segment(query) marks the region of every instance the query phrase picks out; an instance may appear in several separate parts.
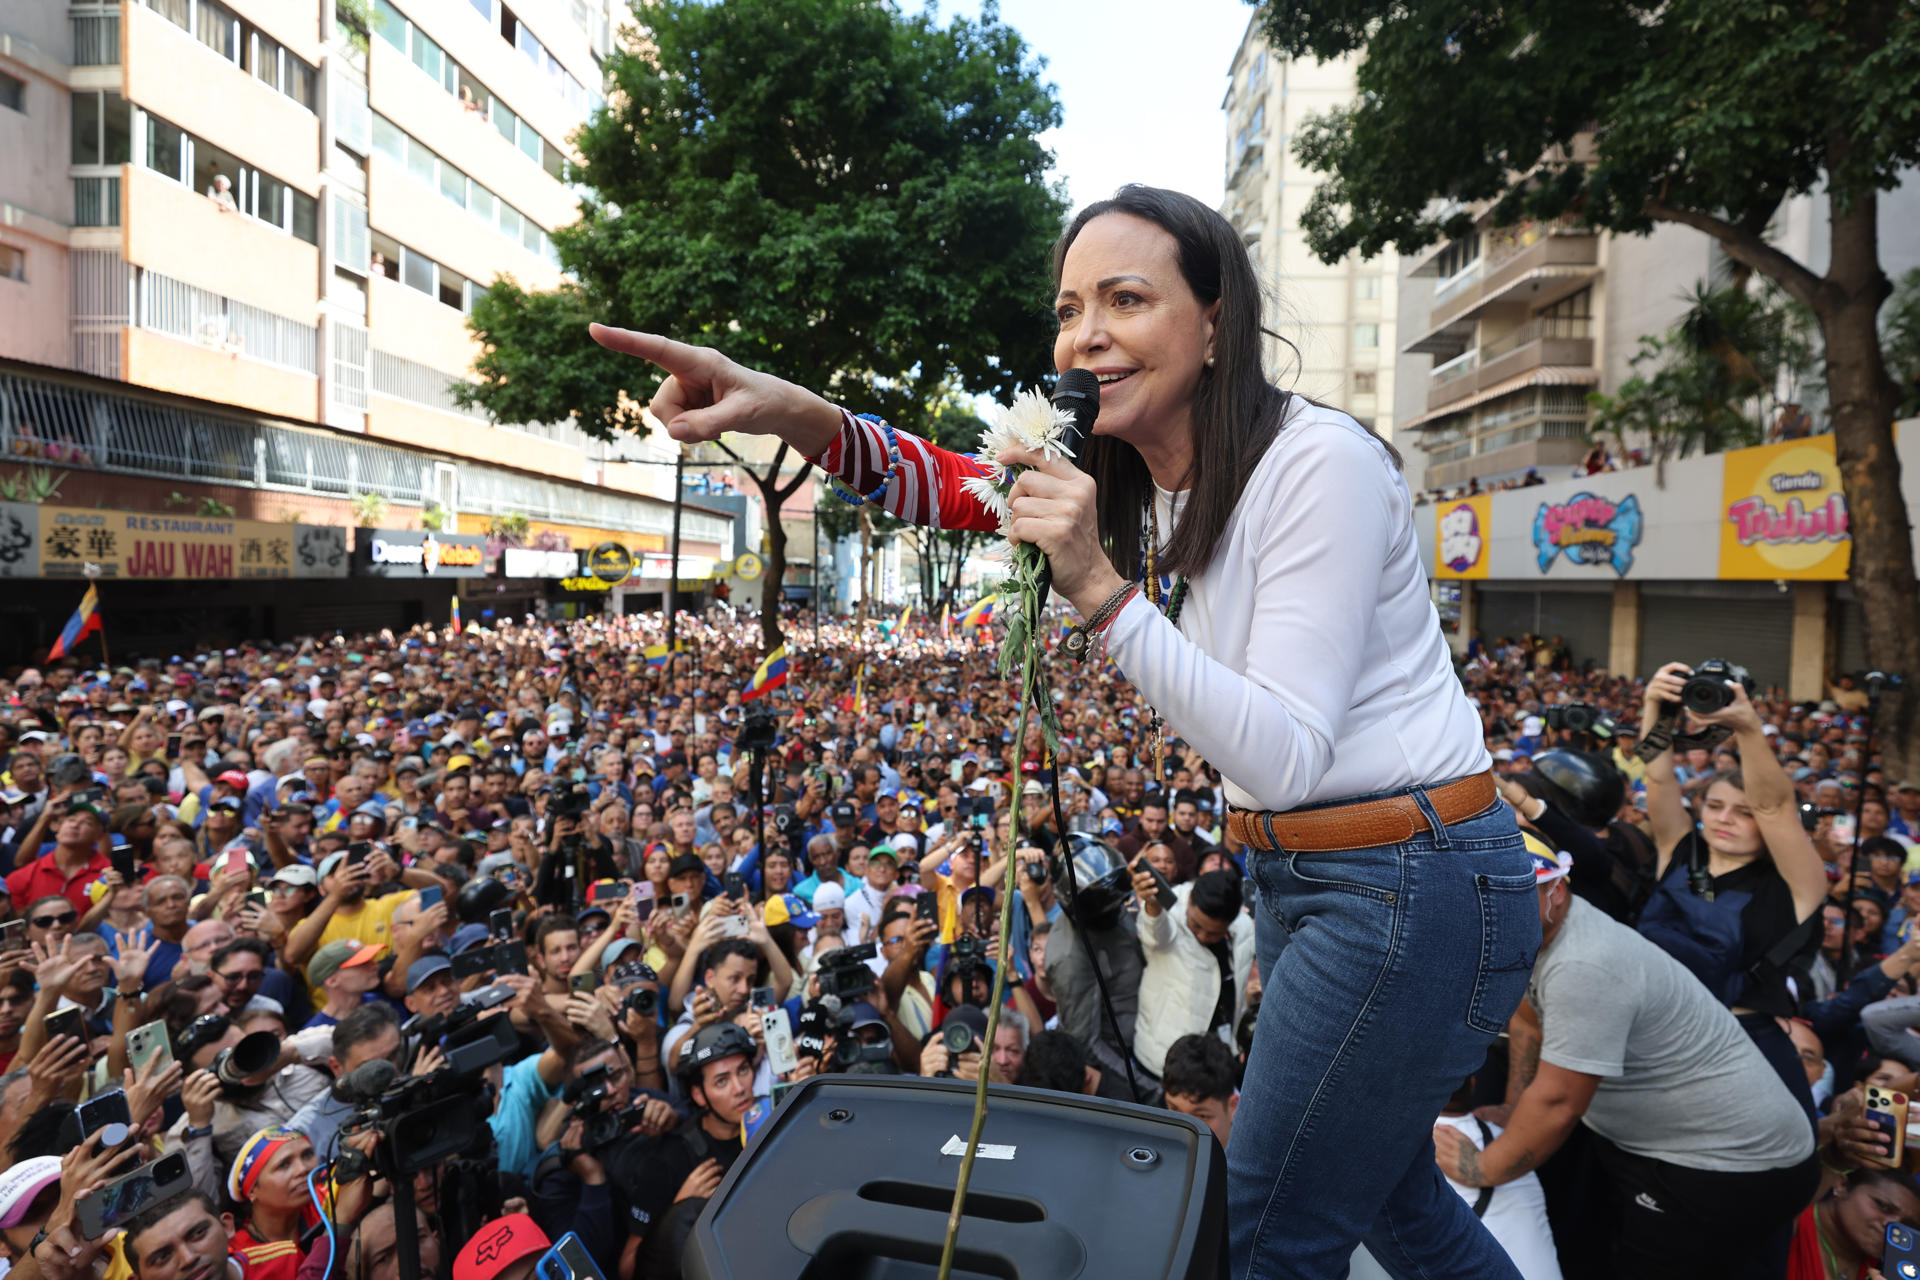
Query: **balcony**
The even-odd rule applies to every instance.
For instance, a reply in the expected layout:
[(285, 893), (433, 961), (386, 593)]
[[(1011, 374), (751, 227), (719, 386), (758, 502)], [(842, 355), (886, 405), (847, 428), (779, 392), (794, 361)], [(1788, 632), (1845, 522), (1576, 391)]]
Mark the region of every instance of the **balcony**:
[(1485, 399), (1488, 391), (1542, 369), (1589, 370), (1593, 362), (1593, 343), (1590, 335), (1590, 320), (1584, 317), (1542, 317), (1521, 325), (1506, 334), (1433, 367), (1426, 405), (1429, 414), (1470, 398)]
[(1590, 448), (1583, 425), (1557, 422), (1536, 422), (1525, 427), (1514, 428), (1474, 440), (1462, 441), (1430, 452), (1422, 484), (1429, 488), (1453, 488), (1479, 476), (1484, 482), (1536, 468), (1546, 471), (1571, 467), (1582, 460)]
[(117, 5), (111, 7), (99, 6), (75, 7), (70, 14), (74, 47), (73, 66), (115, 66), (121, 62), (120, 12)]
[(1438, 286), (1429, 320), (1431, 330), (1438, 330), (1477, 314), (1482, 309), (1497, 302), (1520, 302), (1537, 310), (1577, 290), (1597, 269), (1598, 236), (1590, 232), (1554, 229), (1537, 224), (1488, 233), (1488, 251), (1475, 263)]
[(129, 164), (122, 199), (127, 261), (279, 315), (311, 323), (317, 309), (319, 273), (316, 247), (245, 215), (223, 211), (212, 201), (152, 171)]

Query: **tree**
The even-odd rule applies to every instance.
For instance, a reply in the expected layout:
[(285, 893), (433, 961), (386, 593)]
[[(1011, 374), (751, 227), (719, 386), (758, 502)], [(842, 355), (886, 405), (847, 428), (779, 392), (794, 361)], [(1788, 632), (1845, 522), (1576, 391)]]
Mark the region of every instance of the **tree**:
[[(640, 365), (599, 349), (584, 336), (588, 320), (675, 334), (923, 434), (938, 390), (953, 385), (1002, 398), (1047, 374), (1050, 362), (1047, 252), (1065, 217), (1065, 201), (1043, 178), (1051, 157), (1035, 138), (1060, 120), (1059, 107), (1021, 39), (988, 4), (979, 19), (948, 24), (862, 0), (663, 0), (642, 9), (648, 37), (609, 61), (609, 104), (575, 135), (584, 163), (574, 177), (586, 190), (580, 222), (552, 233), (568, 283), (539, 295), (502, 279), (475, 307), (469, 324), (482, 341), (478, 384), (463, 394), (499, 421), (552, 421), (570, 415), (600, 438), (645, 427), (640, 407), (652, 392)], [(768, 505), (769, 554), (762, 608), (765, 644), (776, 646), (786, 543), (777, 512), (807, 470), (782, 444), (768, 463), (747, 467)]]
[[(1262, 21), (1271, 44), (1293, 57), (1332, 58), (1363, 51), (1357, 105), (1319, 118), (1302, 131), (1295, 150), (1306, 165), (1330, 174), (1302, 214), (1310, 245), (1328, 263), (1356, 249), (1369, 256), (1391, 245), (1406, 253), (1471, 229), (1473, 208), (1490, 204), (1495, 224), (1567, 217), (1620, 233), (1643, 234), (1662, 222), (1690, 226), (1715, 238), (1733, 260), (1772, 280), (1816, 317), (1825, 348), (1824, 375), (1853, 541), (1850, 576), (1863, 607), (1869, 661), (1883, 670), (1920, 673), (1920, 600), (1891, 427), (1899, 399), (1877, 340), (1877, 314), (1892, 289), (1879, 260), (1877, 195), (1920, 159), (1920, 19), (1911, 0), (1847, 0), (1825, 5), (1755, 5), (1742, 0), (1604, 0), (1535, 4), (1463, 0), (1270, 0)], [(1811, 193), (1826, 203), (1831, 227), (1831, 260), (1824, 275), (1772, 244), (1764, 233), (1783, 199)], [(1920, 765), (1919, 698), (1889, 698), (1881, 719), (1891, 765)]]
[[(1795, 398), (1815, 362), (1806, 313), (1770, 286), (1755, 291), (1736, 285), (1714, 290), (1696, 285), (1689, 310), (1667, 334), (1645, 336), (1630, 363), (1636, 373), (1612, 395), (1591, 393), (1590, 437), (1614, 436), (1623, 452), (1642, 440), (1649, 446), (1662, 486), (1666, 461), (1696, 451), (1708, 453), (1763, 443), (1771, 425)], [(1787, 390), (1784, 402), (1776, 393)]]

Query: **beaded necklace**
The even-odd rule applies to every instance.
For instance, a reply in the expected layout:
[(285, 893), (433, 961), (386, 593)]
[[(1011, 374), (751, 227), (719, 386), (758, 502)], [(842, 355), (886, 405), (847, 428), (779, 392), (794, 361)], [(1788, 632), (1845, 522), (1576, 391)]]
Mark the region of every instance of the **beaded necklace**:
[[(1169, 622), (1176, 626), (1188, 592), (1189, 578), (1184, 574), (1176, 575), (1170, 590), (1165, 587), (1158, 569), (1158, 546), (1160, 539), (1157, 518), (1157, 501), (1149, 496), (1144, 539), (1144, 587), (1150, 602), (1155, 608), (1164, 612)], [(1165, 744), (1164, 721), (1155, 710), (1148, 724), (1148, 744), (1153, 756), (1156, 783), (1163, 789), (1165, 784)]]

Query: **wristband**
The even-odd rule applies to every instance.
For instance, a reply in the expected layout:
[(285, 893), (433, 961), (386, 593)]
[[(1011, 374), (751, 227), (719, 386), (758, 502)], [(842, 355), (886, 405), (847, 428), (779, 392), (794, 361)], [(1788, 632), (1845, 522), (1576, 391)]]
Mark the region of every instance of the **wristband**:
[(210, 1139), (214, 1131), (212, 1124), (202, 1126), (187, 1126), (182, 1131), (182, 1139), (190, 1142), (202, 1139)]

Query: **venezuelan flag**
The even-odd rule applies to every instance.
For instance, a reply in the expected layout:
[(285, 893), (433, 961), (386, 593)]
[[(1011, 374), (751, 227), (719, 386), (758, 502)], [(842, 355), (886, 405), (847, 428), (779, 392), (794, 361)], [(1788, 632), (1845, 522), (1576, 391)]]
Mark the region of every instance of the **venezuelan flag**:
[(90, 583), (75, 613), (67, 623), (49, 651), (48, 660), (52, 661), (66, 655), (89, 635), (102, 632), (102, 620), (99, 613), (96, 587)]
[(459, 599), (457, 595), (452, 598), (449, 625), (448, 629), (450, 633), (456, 636), (462, 633), (462, 625)]
[(668, 659), (668, 647), (664, 644), (646, 645), (645, 652), (646, 663), (650, 667), (664, 667)]
[(788, 676), (787, 649), (783, 643), (766, 656), (757, 668), (751, 681), (742, 694), (743, 701), (756, 698), (786, 684)]
[(961, 618), (958, 624), (961, 628), (977, 627), (987, 624), (990, 620), (998, 595), (990, 594), (971, 606)]
[(943, 604), (940, 622), (940, 633), (943, 638), (949, 636), (951, 627), (950, 608), (950, 603)]

